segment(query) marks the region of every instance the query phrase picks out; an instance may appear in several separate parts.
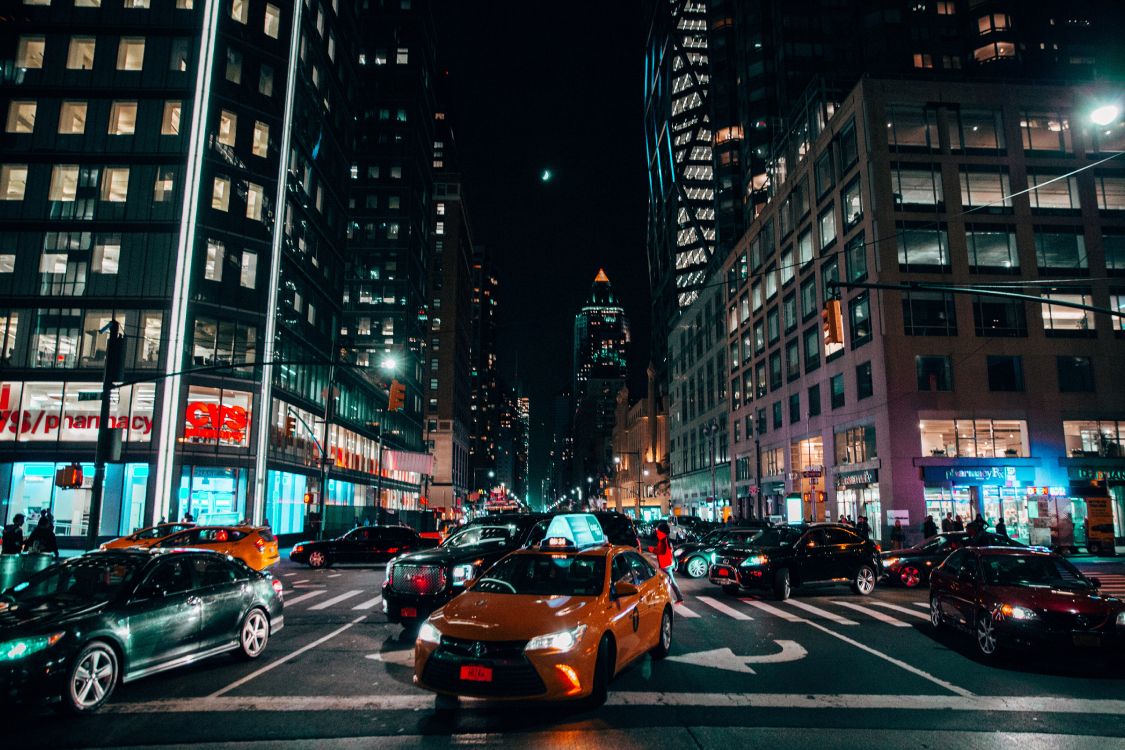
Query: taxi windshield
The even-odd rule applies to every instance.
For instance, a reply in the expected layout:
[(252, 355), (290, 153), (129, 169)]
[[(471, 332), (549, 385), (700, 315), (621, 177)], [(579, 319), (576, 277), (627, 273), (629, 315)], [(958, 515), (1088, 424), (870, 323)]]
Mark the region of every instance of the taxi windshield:
[(578, 555), (516, 554), (506, 558), (490, 569), (485, 577), (481, 578), (473, 588), (476, 592), (491, 593), (548, 596), (596, 596), (603, 592), (605, 573), (605, 556)]
[(511, 538), (511, 533), (508, 527), (490, 526), (478, 526), (468, 528), (450, 536), (441, 546), (447, 548), (461, 548), (483, 544), (500, 545), (508, 543)]

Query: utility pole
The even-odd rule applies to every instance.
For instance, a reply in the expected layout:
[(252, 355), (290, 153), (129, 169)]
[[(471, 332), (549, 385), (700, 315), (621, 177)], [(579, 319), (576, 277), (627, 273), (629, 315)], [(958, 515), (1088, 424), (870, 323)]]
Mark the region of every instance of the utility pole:
[(330, 364), (324, 411), (324, 422), (321, 446), (320, 477), (320, 486), (317, 501), (317, 511), (320, 522), (317, 533), (318, 540), (323, 539), (325, 530), (325, 519), (328, 467), (329, 432), (336, 392), (335, 379), (338, 353), (335, 353)]
[(124, 375), (125, 337), (117, 320), (113, 319), (97, 332), (108, 334), (101, 398), (100, 416), (95, 454), (95, 470), (91, 495), (90, 511), (86, 537), (86, 550), (94, 549), (100, 529), (106, 468), (106, 461), (120, 461), (122, 430), (109, 428), (111, 402), (115, 387), (114, 383), (121, 381)]

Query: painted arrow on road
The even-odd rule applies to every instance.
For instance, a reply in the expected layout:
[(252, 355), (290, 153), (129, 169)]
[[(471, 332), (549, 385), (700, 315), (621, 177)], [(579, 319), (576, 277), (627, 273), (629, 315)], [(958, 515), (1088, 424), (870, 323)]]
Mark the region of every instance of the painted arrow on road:
[(367, 655), (365, 658), (403, 667), (413, 668), (414, 664), (414, 650), (399, 650), (401, 651), (384, 652)]
[(807, 651), (795, 641), (785, 640), (773, 641), (781, 647), (780, 651), (772, 654), (745, 656), (737, 656), (728, 648), (723, 648), (667, 657), (667, 661), (675, 661), (693, 665), (719, 669), (748, 674), (756, 674), (755, 670), (748, 665), (753, 664), (778, 663), (796, 661), (807, 656)]

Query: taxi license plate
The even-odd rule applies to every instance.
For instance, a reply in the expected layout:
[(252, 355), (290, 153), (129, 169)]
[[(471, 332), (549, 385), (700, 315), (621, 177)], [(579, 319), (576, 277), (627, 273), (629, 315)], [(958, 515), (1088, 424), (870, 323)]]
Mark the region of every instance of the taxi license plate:
[(462, 665), (460, 668), (460, 679), (465, 681), (484, 682), (492, 682), (493, 672), (491, 667), (476, 665)]
[(1072, 637), (1074, 646), (1079, 647), (1091, 647), (1093, 648), (1100, 647), (1101, 643), (1101, 639), (1099, 635), (1093, 634), (1076, 634)]
[(413, 618), (417, 617), (417, 609), (414, 607), (401, 607), (400, 610), (400, 617)]
[(720, 577), (729, 577), (729, 571), (725, 568), (717, 568), (716, 574)]

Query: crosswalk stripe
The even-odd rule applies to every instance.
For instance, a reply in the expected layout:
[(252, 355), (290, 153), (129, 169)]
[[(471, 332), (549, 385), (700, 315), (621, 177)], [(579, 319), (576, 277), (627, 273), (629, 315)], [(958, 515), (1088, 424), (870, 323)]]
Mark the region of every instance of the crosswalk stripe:
[(362, 610), (374, 608), (376, 606), (382, 601), (382, 596), (380, 595), (359, 604), (353, 607), (353, 610)]
[(299, 579), (301, 580), (293, 581), (292, 584), (294, 585), (298, 585), (308, 583), (310, 582), (310, 579)]
[(336, 578), (341, 576), (343, 574), (337, 573), (333, 574), (331, 574), (326, 577), (328, 578)]
[(842, 601), (834, 601), (831, 603), (846, 607), (862, 613), (884, 623), (897, 627), (910, 627), (909, 624), (882, 612), (850, 602)]
[(847, 618), (829, 611), (820, 608), (802, 601), (790, 599), (785, 602), (791, 606), (801, 609), (841, 625), (859, 625), (856, 621)]
[(872, 601), (874, 605), (912, 616), (922, 620), (929, 621), (929, 615), (920, 613), (905, 607), (880, 601)]
[(282, 575), (286, 577), (292, 577), (298, 575), (295, 573), (290, 572), (288, 573), (283, 573)]
[(706, 604), (714, 609), (731, 617), (737, 620), (749, 620), (753, 619), (748, 615), (710, 597), (701, 596), (697, 599)]
[(780, 609), (756, 599), (744, 598), (741, 601), (762, 611), (788, 621), (793, 622), (803, 622), (804, 618), (790, 612)]
[(698, 618), (701, 616), (694, 611), (681, 604), (682, 605), (676, 605), (673, 611), (676, 616), (680, 616), (691, 619), (692, 618)]
[(913, 602), (913, 605), (920, 608), (929, 610), (929, 606), (927, 603), (923, 602)]
[(287, 607), (291, 606), (305, 600), (325, 593), (325, 590), (313, 590), (298, 596), (292, 599), (287, 600), (283, 603)]
[(309, 610), (322, 610), (363, 593), (362, 590), (352, 590), (339, 595), (310, 607)]

